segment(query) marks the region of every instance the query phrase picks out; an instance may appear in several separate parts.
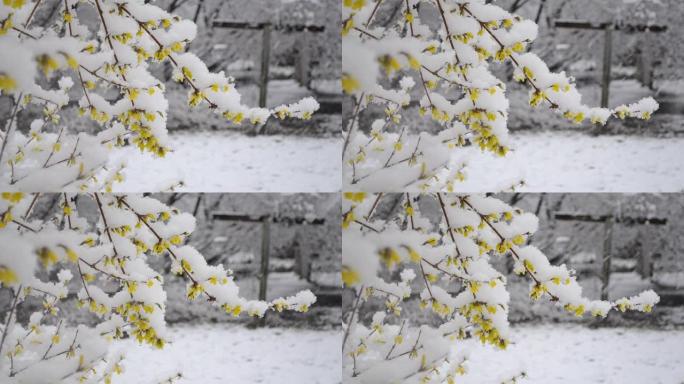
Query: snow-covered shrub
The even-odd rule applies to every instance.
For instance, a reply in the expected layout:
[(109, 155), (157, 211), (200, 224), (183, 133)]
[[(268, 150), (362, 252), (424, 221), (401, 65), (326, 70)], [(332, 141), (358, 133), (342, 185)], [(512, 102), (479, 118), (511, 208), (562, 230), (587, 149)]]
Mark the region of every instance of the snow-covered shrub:
[[(189, 214), (180, 212), (152, 198), (135, 195), (94, 194), (86, 195), (63, 194), (59, 196), (60, 208), (54, 215), (34, 220), (31, 214), (39, 195), (24, 195), (20, 193), (2, 193), (0, 202), (0, 289), (10, 293), (11, 300), (2, 309), (0, 349), (0, 380), (4, 383), (110, 383), (113, 375), (123, 370), (122, 355), (108, 352), (112, 342), (129, 336), (140, 343), (163, 348), (168, 339), (165, 321), (166, 295), (162, 273), (151, 267), (149, 261), (154, 258), (171, 258), (172, 271), (187, 281), (187, 299), (203, 300), (233, 316), (244, 314), (261, 318), (267, 310), (289, 310), (305, 312), (317, 299), (309, 290), (270, 302), (250, 300), (241, 297), (231, 272), (220, 265), (208, 265), (204, 257), (194, 248), (183, 243), (195, 228), (195, 218)], [(76, 294), (78, 307), (90, 312), (97, 325), (71, 324), (64, 317), (65, 300), (69, 294)], [(80, 215), (74, 201), (77, 196), (79, 200), (90, 200), (98, 213), (95, 223)], [(33, 302), (43, 303), (24, 324), (18, 321), (17, 312)]]
[[(168, 103), (164, 95), (164, 85), (149, 72), (151, 63), (168, 63), (174, 68), (173, 77), (188, 86), (188, 103), (191, 108), (202, 105), (236, 123), (246, 121), (263, 125), (270, 116), (308, 119), (319, 105), (312, 97), (273, 109), (253, 108), (244, 105), (231, 77), (222, 72), (211, 73), (201, 59), (184, 49), (196, 37), (196, 26), (192, 21), (184, 20), (142, 0), (116, 1), (112, 0), (64, 1), (58, 18), (46, 28), (32, 25), (32, 19), (39, 7), (47, 2), (14, 0), (0, 3), (0, 93), (13, 96), (14, 104), (6, 125), (0, 148), (0, 185), (5, 190), (33, 191), (84, 190), (110, 189), (113, 183), (122, 179), (123, 164), (108, 165), (109, 153), (113, 148), (132, 145), (155, 156), (164, 156), (170, 149), (166, 126)], [(60, 120), (60, 112), (69, 103), (71, 94), (77, 94), (80, 115), (92, 120), (97, 127), (96, 134), (76, 133)], [(31, 104), (42, 106), (43, 117), (32, 122), (29, 127), (16, 127), (17, 115)], [(80, 21), (88, 7), (95, 20)], [(75, 83), (80, 92), (70, 92)]]
[[(345, 185), (354, 190), (376, 191), (433, 190), (454, 190), (454, 183), (464, 178), (465, 162), (452, 156), (462, 146), (473, 145), (503, 157), (511, 149), (507, 125), (509, 103), (504, 82), (489, 71), (491, 62), (510, 62), (514, 69), (514, 79), (530, 86), (529, 103), (532, 107), (546, 105), (570, 121), (579, 124), (586, 120), (604, 125), (610, 117), (648, 119), (659, 106), (652, 97), (613, 109), (590, 107), (584, 104), (572, 78), (564, 73), (553, 73), (537, 55), (526, 51), (528, 46), (537, 36), (537, 25), (484, 0), (409, 0), (402, 2), (403, 17), (386, 27), (374, 23), (374, 18), (390, 8), (384, 8), (382, 0), (343, 0), (343, 50), (342, 85), (345, 92), (354, 99), (346, 133), (343, 156)], [(417, 87), (422, 95), (419, 101), (419, 113), (437, 122), (443, 129), (435, 135), (420, 131), (416, 136), (402, 119), (402, 114), (411, 102), (411, 90)], [(386, 116), (362, 127), (359, 122), (360, 113), (373, 104), (383, 106)], [(428, 16), (425, 24), (420, 15), (429, 14), (428, 7), (435, 15), (433, 24)]]
[[(513, 258), (516, 273), (530, 279), (530, 298), (548, 300), (573, 315), (604, 317), (612, 310), (650, 312), (660, 297), (650, 289), (633, 297), (610, 301), (590, 300), (585, 297), (573, 271), (562, 265), (551, 265), (545, 255), (537, 248), (528, 244), (528, 237), (537, 230), (538, 220), (533, 214), (524, 212), (495, 198), (478, 195), (439, 194), (433, 195), (402, 195), (402, 211), (395, 217), (374, 217), (383, 194), (367, 195), (363, 193), (345, 193), (343, 204), (343, 244), (342, 277), (345, 285), (356, 292), (348, 316), (344, 319), (343, 372), (345, 383), (453, 383), (467, 371), (467, 355), (462, 340), (471, 338), (503, 350), (507, 347), (511, 332), (508, 320), (509, 296), (506, 277), (491, 265), (495, 258)], [(412, 297), (417, 286), (420, 307), (438, 326), (432, 327), (415, 320), (421, 315), (403, 309), (404, 301)], [(439, 207), (439, 218), (437, 226), (426, 216), (421, 215), (417, 201), (419, 197), (423, 199), (434, 198)], [(384, 309), (375, 313), (370, 322), (360, 320), (360, 314), (369, 312), (362, 307), (384, 302)], [(523, 371), (513, 377), (525, 376)]]

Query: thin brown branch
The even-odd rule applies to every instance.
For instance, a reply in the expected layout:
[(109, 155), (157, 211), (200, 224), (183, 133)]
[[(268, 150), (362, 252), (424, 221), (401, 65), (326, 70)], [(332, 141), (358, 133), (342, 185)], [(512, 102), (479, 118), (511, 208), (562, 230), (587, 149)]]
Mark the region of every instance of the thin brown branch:
[(359, 308), (362, 294), (364, 290), (363, 284), (359, 289), (357, 293), (355, 303), (352, 309), (352, 314), (351, 312), (350, 318), (347, 324), (343, 338), (343, 342), (342, 347), (344, 351), (344, 346), (345, 346), (353, 324), (355, 315)]
[(24, 27), (28, 27), (28, 26), (34, 15), (38, 7), (41, 3), (42, 0), (37, 0), (28, 17), (24, 24)]
[(9, 312), (7, 316), (6, 322), (2, 333), (2, 337), (0, 340), (0, 356), (2, 356), (2, 351), (7, 335), (9, 332), (9, 328), (11, 324), (11, 321), (17, 306), (20, 294), (21, 294), (22, 287), (20, 284), (17, 289)]

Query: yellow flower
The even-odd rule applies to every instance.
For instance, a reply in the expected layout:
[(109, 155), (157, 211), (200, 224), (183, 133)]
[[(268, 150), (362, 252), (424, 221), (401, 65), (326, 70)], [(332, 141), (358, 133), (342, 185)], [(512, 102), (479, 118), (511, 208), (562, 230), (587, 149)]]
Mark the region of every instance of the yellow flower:
[(399, 255), (393, 248), (388, 247), (380, 251), (379, 254), (380, 259), (384, 262), (387, 268), (390, 269), (396, 264), (398, 264), (402, 261)]
[(524, 51), (525, 49), (525, 47), (523, 43), (521, 42), (516, 42), (511, 48), (514, 52), (519, 53)]
[(534, 75), (531, 69), (527, 67), (523, 67), (523, 72), (526, 77), (530, 79), (533, 79), (534, 77)]
[(543, 296), (543, 295), (547, 290), (547, 288), (545, 284), (535, 284), (532, 289), (530, 293), (530, 297), (534, 300), (537, 300)]
[(190, 264), (187, 260), (183, 259), (182, 261), (181, 259), (181, 265), (183, 270), (189, 273), (193, 272), (192, 271), (192, 267)]
[(18, 9), (24, 6), (25, 2), (25, 0), (3, 0), (3, 4), (7, 6), (10, 6), (11, 8)]
[(2, 36), (6, 34), (8, 30), (10, 30), (13, 26), (12, 18), (12, 14), (10, 14), (6, 19), (1, 22), (0, 27), (0, 36)]
[(535, 272), (535, 268), (531, 261), (527, 259), (526, 258), (523, 262), (524, 266), (529, 272), (533, 273)]
[(408, 247), (408, 252), (410, 260), (415, 263), (419, 263), (422, 259), (422, 258), (418, 252), (417, 252), (412, 248)]
[(7, 286), (10, 284), (16, 283), (18, 280), (16, 274), (10, 269), (6, 267), (2, 266), (0, 266), (0, 283), (5, 286)]
[(12, 193), (10, 192), (3, 192), (1, 195), (3, 199), (8, 201), (11, 203), (19, 203), (22, 199), (24, 195), (23, 193), (19, 192)]
[(350, 210), (350, 211), (344, 214), (343, 216), (342, 227), (343, 229), (347, 229), (350, 225), (355, 219), (353, 210)]
[(299, 312), (305, 313), (308, 312), (309, 308), (309, 306), (305, 304), (302, 304), (298, 306), (296, 310)]
[(344, 92), (348, 94), (352, 93), (356, 90), (360, 88), (360, 84), (355, 78), (350, 75), (346, 74), (343, 74), (342, 79), (342, 87)]
[(200, 294), (204, 292), (204, 289), (202, 285), (197, 283), (193, 283), (188, 287), (187, 296), (188, 299), (193, 300), (197, 298)]
[(176, 245), (180, 245), (182, 241), (182, 237), (179, 235), (173, 235), (169, 240), (171, 244)]
[(130, 88), (128, 91), (128, 95), (129, 99), (133, 102), (137, 99), (140, 92), (138, 89), (134, 88)]
[(53, 251), (47, 247), (43, 247), (45, 248), (41, 248), (38, 252), (38, 255), (39, 259), (45, 268), (46, 268), (53, 264), (57, 263), (58, 259), (58, 255)]
[(6, 75), (2, 74), (0, 74), (0, 92), (6, 91), (10, 91), (16, 88), (16, 82), (10, 77)]
[(382, 65), (386, 72), (388, 76), (392, 74), (392, 72), (397, 71), (401, 69), (401, 65), (397, 59), (390, 55), (385, 55), (380, 58), (379, 59), (380, 64)]
[(346, 36), (351, 30), (354, 26), (353, 18), (351, 17), (348, 18), (348, 19), (344, 21), (343, 26), (341, 32), (342, 36)]
[(275, 301), (274, 300), (273, 304), (277, 312), (282, 312), (286, 307), (287, 309), (287, 302), (283, 299), (279, 299)]
[(128, 282), (127, 284), (127, 288), (128, 292), (132, 295), (136, 292), (138, 287), (137, 282)]
[(39, 66), (42, 70), (45, 76), (47, 76), (53, 71), (59, 68), (58, 62), (53, 58), (46, 54), (44, 54), (39, 56), (37, 61)]
[(192, 80), (193, 79), (193, 75), (189, 68), (187, 67), (182, 67), (182, 72), (184, 76), (188, 79)]
[(344, 198), (351, 201), (359, 203), (361, 203), (365, 200), (366, 194), (367, 193), (361, 192), (345, 192), (344, 194)]
[(481, 285), (481, 283), (477, 281), (470, 281), (469, 284), (469, 288), (473, 295), (476, 295), (478, 292)]
[(195, 107), (201, 103), (201, 102), (205, 96), (203, 92), (199, 90), (190, 93), (188, 101), (188, 103), (191, 107)]
[(176, 52), (180, 52), (183, 51), (184, 47), (182, 43), (180, 42), (174, 42), (170, 47), (172, 51)]
[(403, 146), (402, 142), (398, 141), (394, 144), (394, 150), (397, 151), (401, 151), (403, 147)]
[(343, 284), (347, 286), (351, 286), (359, 282), (360, 278), (357, 272), (350, 268), (346, 266), (342, 266), (342, 272), (341, 270)]
[(153, 251), (158, 254), (160, 254), (164, 252), (168, 247), (168, 243), (165, 241), (160, 241), (153, 246)]
[(344, 0), (342, 4), (346, 7), (351, 8), (354, 10), (358, 10), (362, 8), (366, 5), (366, 0)]
[(524, 236), (519, 234), (513, 237), (512, 242), (516, 245), (522, 245), (525, 241), (525, 240)]
[(70, 262), (75, 263), (77, 262), (79, 258), (77, 254), (71, 249), (70, 248), (66, 248), (65, 252), (66, 252), (67, 257)]

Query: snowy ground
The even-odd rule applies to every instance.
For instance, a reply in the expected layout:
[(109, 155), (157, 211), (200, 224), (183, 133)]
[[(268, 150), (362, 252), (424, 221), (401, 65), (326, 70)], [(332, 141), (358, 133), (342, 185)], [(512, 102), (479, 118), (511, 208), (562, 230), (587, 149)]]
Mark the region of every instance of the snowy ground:
[(184, 132), (171, 134), (173, 145), (176, 150), (162, 159), (153, 159), (147, 154), (141, 154), (136, 148), (128, 148), (119, 152), (113, 161), (114, 165), (123, 158), (127, 162), (126, 179), (122, 184), (117, 184), (115, 190), (121, 192), (145, 192), (166, 189), (176, 181), (183, 180), (185, 184), (184, 191), (193, 192), (333, 192), (341, 189), (341, 140), (337, 138), (316, 138), (297, 136), (247, 136), (239, 133), (222, 131), (224, 132)]
[[(534, 384), (618, 383), (623, 384), (684, 384), (684, 330), (659, 331), (632, 328), (592, 329), (577, 325), (558, 325), (517, 326), (513, 328), (513, 344), (505, 352), (473, 345), (468, 364), (469, 373), (457, 382), (465, 384), (499, 383), (501, 379), (525, 369), (529, 378), (521, 383)], [(274, 329), (249, 330), (241, 326), (204, 325), (171, 327), (176, 342), (159, 351), (137, 346), (132, 343), (127, 347), (126, 371), (116, 382), (153, 384), (180, 370), (185, 378), (179, 383), (307, 383), (316, 384), (339, 383), (341, 379), (341, 335), (339, 331), (321, 331)]]
[(251, 330), (241, 326), (217, 325), (186, 326), (170, 327), (175, 342), (161, 351), (139, 346), (130, 341), (126, 349), (125, 371), (123, 375), (115, 378), (118, 383), (143, 384), (154, 384), (181, 371), (183, 375), (182, 384), (267, 383), (282, 383), (333, 384), (341, 382), (341, 333), (335, 330), (319, 331), (270, 328)]
[(474, 148), (468, 149), (469, 163), (466, 182), (456, 187), (463, 191), (497, 191), (509, 187), (513, 180), (523, 178), (527, 185), (518, 191), (539, 192), (675, 192), (684, 191), (684, 137), (656, 138), (619, 135), (601, 136), (590, 136), (579, 132), (560, 131), (556, 132), (515, 132), (511, 133), (516, 151), (511, 153), (504, 159), (481, 153)]
[(520, 383), (533, 384), (574, 384), (578, 383), (639, 384), (684, 384), (684, 330), (661, 331), (629, 328), (601, 329), (590, 329), (576, 325), (536, 325), (514, 327), (512, 340), (516, 343), (503, 352), (479, 347), (473, 349), (468, 367), (470, 372), (458, 383), (497, 383), (506, 376), (511, 376), (522, 368), (528, 375), (528, 379)]

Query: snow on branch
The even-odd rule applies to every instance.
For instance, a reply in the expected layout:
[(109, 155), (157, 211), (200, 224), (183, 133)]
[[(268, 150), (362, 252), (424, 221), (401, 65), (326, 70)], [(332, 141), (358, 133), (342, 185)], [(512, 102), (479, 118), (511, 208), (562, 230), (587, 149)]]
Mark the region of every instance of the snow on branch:
[[(544, 254), (529, 242), (529, 238), (538, 228), (538, 218), (492, 197), (448, 194), (424, 195), (405, 194), (401, 196), (401, 208), (395, 216), (379, 217), (375, 212), (383, 195), (368, 195), (364, 193), (346, 193), (343, 202), (343, 246), (342, 277), (344, 284), (356, 293), (350, 312), (344, 321), (343, 368), (344, 381), (351, 383), (454, 383), (457, 376), (466, 374), (467, 351), (459, 340), (474, 339), (499, 349), (507, 349), (511, 334), (508, 318), (510, 296), (506, 276), (493, 267), (493, 260), (500, 258), (512, 258), (516, 273), (529, 279), (531, 300), (545, 300), (575, 316), (582, 317), (588, 315), (603, 318), (612, 310), (650, 312), (659, 301), (658, 295), (651, 290), (614, 301), (591, 300), (585, 297), (573, 271), (565, 265), (552, 265)], [(439, 208), (437, 224), (420, 213), (417, 199), (434, 199)], [(374, 314), (370, 322), (360, 320), (361, 309), (366, 304), (373, 308), (383, 308)], [(434, 327), (422, 324), (420, 319), (431, 313), (430, 318), (439, 324)], [(420, 309), (406, 302), (410, 297), (418, 300)]]
[[(196, 25), (143, 0), (117, 1), (113, 0), (63, 1), (58, 18), (45, 28), (31, 24), (33, 16), (44, 1), (4, 1), (0, 9), (0, 93), (14, 97), (14, 105), (2, 136), (0, 150), (0, 185), (6, 190), (52, 191), (59, 190), (110, 190), (113, 183), (123, 180), (123, 164), (107, 166), (111, 149), (132, 145), (155, 156), (164, 157), (171, 149), (167, 129), (168, 106), (164, 84), (150, 73), (150, 64), (169, 63), (173, 69), (173, 78), (188, 87), (188, 103), (191, 108), (203, 105), (236, 124), (246, 121), (256, 125), (264, 124), (270, 117), (308, 119), (320, 107), (316, 101), (309, 97), (295, 103), (279, 106), (273, 109), (255, 108), (244, 105), (231, 77), (222, 72), (212, 74), (201, 59), (186, 50), (186, 46), (198, 35)], [(78, 103), (80, 115), (93, 121), (98, 134), (77, 133), (60, 120), (60, 112), (70, 101), (70, 91), (74, 84), (80, 89)], [(31, 104), (42, 106), (42, 117), (33, 121), (29, 127), (17, 127), (17, 115)], [(97, 14), (97, 29), (80, 23), (77, 7), (90, 6)]]
[[(0, 348), (0, 381), (14, 383), (38, 382), (89, 383), (110, 383), (113, 375), (123, 372), (123, 355), (109, 353), (109, 347), (112, 341), (129, 337), (143, 344), (163, 349), (169, 338), (165, 322), (166, 294), (163, 275), (148, 264), (151, 258), (170, 258), (173, 272), (186, 281), (187, 300), (203, 300), (235, 317), (245, 314), (262, 318), (267, 310), (306, 312), (317, 299), (310, 290), (268, 302), (243, 298), (231, 270), (226, 270), (223, 265), (209, 265), (201, 253), (185, 241), (195, 229), (195, 218), (152, 198), (138, 195), (84, 194), (62, 194), (54, 197), (60, 201), (59, 211), (41, 219), (33, 219), (31, 214), (40, 196), (5, 192), (0, 198), (0, 288), (11, 293), (11, 306), (2, 314)], [(61, 312), (69, 294), (76, 294), (78, 307), (91, 313), (97, 320), (96, 326), (68, 323)], [(97, 207), (98, 219), (94, 225), (78, 213), (74, 199), (89, 200)], [(16, 310), (36, 300), (42, 303), (41, 309), (31, 314), (28, 323), (18, 323)]]
[[(573, 123), (579, 124), (587, 120), (597, 124), (605, 124), (610, 117), (648, 119), (658, 108), (658, 103), (651, 97), (612, 109), (592, 107), (585, 105), (572, 77), (563, 72), (555, 73), (535, 54), (527, 51), (527, 47), (538, 35), (537, 25), (484, 0), (409, 0), (401, 2), (403, 17), (386, 27), (373, 22), (384, 10), (381, 0), (344, 0), (343, 5), (343, 90), (353, 98), (352, 114), (346, 130), (343, 156), (345, 181), (353, 190), (388, 191), (455, 190), (454, 184), (464, 179), (465, 162), (452, 156), (455, 150), (466, 145), (476, 145), (482, 150), (504, 157), (512, 147), (507, 125), (509, 105), (505, 83), (490, 72), (489, 65), (493, 62), (506, 62), (512, 64), (514, 79), (529, 86), (529, 103), (532, 107), (547, 106)], [(420, 115), (431, 118), (443, 128), (437, 135), (421, 132), (417, 135), (408, 133), (402, 114), (411, 102), (411, 90), (418, 86), (423, 96), (418, 100)], [(359, 122), (360, 113), (373, 104), (382, 105), (386, 117), (377, 119), (366, 127)], [(422, 23), (418, 7), (433, 7), (439, 23)]]

